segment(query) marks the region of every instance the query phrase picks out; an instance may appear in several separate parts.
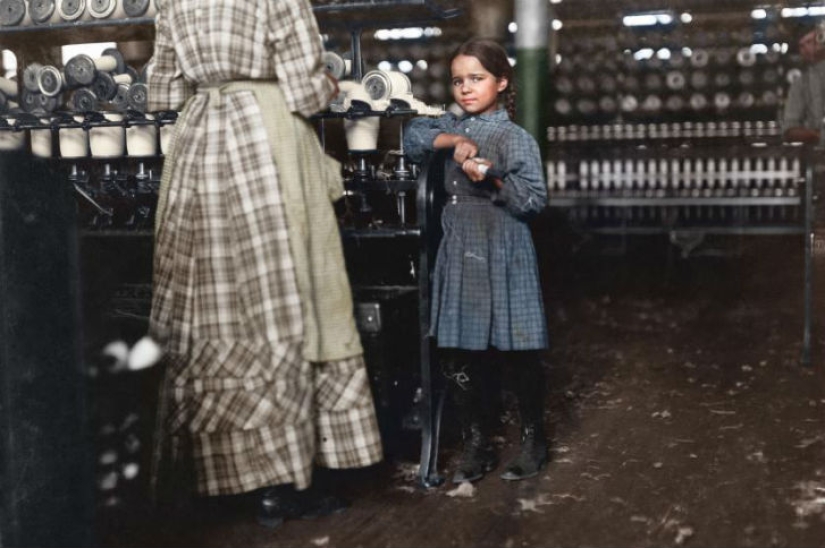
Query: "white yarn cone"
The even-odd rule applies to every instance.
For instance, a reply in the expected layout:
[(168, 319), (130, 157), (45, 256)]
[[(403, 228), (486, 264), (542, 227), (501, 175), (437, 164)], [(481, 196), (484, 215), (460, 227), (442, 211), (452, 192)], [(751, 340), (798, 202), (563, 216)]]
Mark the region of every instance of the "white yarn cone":
[(151, 337), (147, 336), (139, 340), (132, 348), (128, 356), (128, 369), (132, 371), (136, 371), (148, 368), (154, 366), (161, 358), (163, 353), (161, 348)]

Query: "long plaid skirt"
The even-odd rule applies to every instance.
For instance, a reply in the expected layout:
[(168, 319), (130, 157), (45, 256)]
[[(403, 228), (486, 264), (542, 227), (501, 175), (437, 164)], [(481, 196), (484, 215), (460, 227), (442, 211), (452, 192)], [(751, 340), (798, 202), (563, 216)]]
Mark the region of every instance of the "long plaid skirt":
[(243, 92), (225, 97), (225, 109), (207, 110), (205, 95), (194, 98), (185, 117), (178, 122), (175, 165), (164, 166), (172, 170), (168, 196), (156, 237), (151, 331), (163, 342), (167, 355), (155, 468), (161, 482), (167, 476), (161, 470), (179, 469), (185, 463), (198, 493), (210, 495), (236, 494), (275, 484), (294, 483), (299, 490), (310, 484), (313, 464), (334, 468), (364, 467), (382, 459), (381, 441), (362, 355), (334, 362), (309, 363), (301, 355), (303, 320), (277, 172), (253, 94)]

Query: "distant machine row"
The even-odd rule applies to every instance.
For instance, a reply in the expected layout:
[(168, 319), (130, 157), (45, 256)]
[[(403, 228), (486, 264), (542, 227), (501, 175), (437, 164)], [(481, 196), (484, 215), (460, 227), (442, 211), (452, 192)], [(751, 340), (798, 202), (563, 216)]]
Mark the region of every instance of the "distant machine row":
[(713, 31), (694, 27), (689, 18), (681, 23), (648, 29), (625, 28), (584, 31), (563, 29), (559, 32), (558, 51), (552, 81), (550, 103), (551, 116), (563, 123), (580, 120), (613, 120), (621, 117), (650, 120), (661, 118), (670, 120), (718, 116), (727, 118), (740, 116), (746, 111), (751, 119), (773, 118), (781, 104), (789, 86), (801, 73), (803, 63), (792, 44), (797, 40), (796, 31), (772, 21), (753, 19), (750, 25), (734, 23), (725, 30)]
[(547, 140), (552, 143), (583, 143), (605, 141), (681, 140), (730, 139), (747, 141), (780, 141), (781, 129), (777, 121), (747, 120), (721, 120), (717, 121), (700, 122), (684, 121), (668, 123), (622, 123), (585, 125), (573, 124), (565, 126), (551, 126), (547, 128)]
[(756, 155), (740, 155), (721, 152), (715, 155), (700, 157), (685, 157), (662, 155), (633, 158), (620, 156), (575, 160), (555, 159), (546, 163), (548, 189), (552, 198), (613, 196), (658, 198), (671, 197), (709, 198), (714, 197), (777, 197), (798, 196), (798, 185), (804, 174), (800, 155), (779, 152)]

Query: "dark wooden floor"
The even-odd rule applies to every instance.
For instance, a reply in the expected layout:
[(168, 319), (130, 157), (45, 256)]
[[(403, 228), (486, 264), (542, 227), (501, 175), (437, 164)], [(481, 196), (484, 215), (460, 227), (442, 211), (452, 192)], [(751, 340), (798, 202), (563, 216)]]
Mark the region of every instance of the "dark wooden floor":
[[(312, 521), (289, 521), (274, 531), (257, 526), (247, 507), (231, 500), (182, 515), (172, 514), (101, 527), (103, 544), (110, 546), (400, 547), (495, 546), (822, 546), (825, 542), (825, 398), (822, 322), (816, 324), (814, 367), (800, 368), (802, 324), (802, 248), (798, 240), (761, 238), (712, 241), (727, 254), (680, 259), (663, 241), (633, 246), (623, 255), (610, 257), (594, 252), (604, 245), (588, 244), (577, 254), (541, 251), (553, 348), (543, 356), (548, 375), (547, 425), (553, 427), (552, 461), (536, 480), (505, 483), (493, 472), (468, 491), (458, 491), (451, 485), (425, 490), (416, 483), (415, 449), (371, 469), (319, 477), (319, 482), (353, 502), (346, 513)], [(517, 424), (512, 399), (508, 394), (498, 444), (504, 459), (514, 454)], [(456, 441), (447, 431), (441, 467), (448, 475)]]

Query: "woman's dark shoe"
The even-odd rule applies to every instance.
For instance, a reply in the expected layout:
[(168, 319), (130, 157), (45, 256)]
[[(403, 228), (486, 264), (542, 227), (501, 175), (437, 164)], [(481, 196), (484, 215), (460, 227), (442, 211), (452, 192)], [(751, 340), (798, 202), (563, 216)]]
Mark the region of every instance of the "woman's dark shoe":
[(472, 424), (463, 432), (464, 444), (462, 453), (452, 479), (453, 483), (471, 482), (481, 479), (485, 473), (492, 471), (498, 464), (498, 458), (493, 449), (489, 447), (488, 442), (479, 424)]
[(302, 512), (300, 516), (301, 519), (312, 519), (325, 516), (342, 513), (349, 507), (349, 503), (342, 498), (332, 495), (316, 493), (309, 490), (298, 492), (298, 495), (301, 500)]
[(276, 528), (282, 524), (284, 520), (295, 519), (311, 519), (344, 512), (349, 505), (346, 501), (338, 497), (319, 493), (315, 488), (310, 488), (303, 491), (297, 491), (290, 485), (281, 485), (262, 490), (258, 504), (257, 519), (258, 523), (269, 528)]
[(534, 425), (529, 425), (522, 428), (521, 449), (519, 455), (507, 464), (505, 471), (499, 476), (505, 480), (512, 481), (525, 479), (537, 476), (541, 469), (546, 465), (548, 458), (548, 449), (546, 440), (542, 427)]
[(287, 519), (294, 519), (298, 517), (302, 514), (302, 507), (294, 490), (291, 485), (280, 485), (274, 487), (263, 489), (259, 499), (257, 513), (257, 520), (259, 524), (269, 528), (277, 528)]

